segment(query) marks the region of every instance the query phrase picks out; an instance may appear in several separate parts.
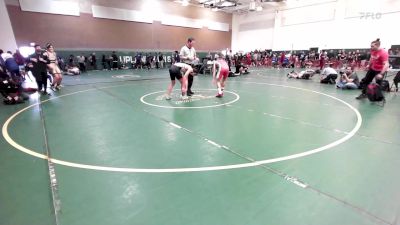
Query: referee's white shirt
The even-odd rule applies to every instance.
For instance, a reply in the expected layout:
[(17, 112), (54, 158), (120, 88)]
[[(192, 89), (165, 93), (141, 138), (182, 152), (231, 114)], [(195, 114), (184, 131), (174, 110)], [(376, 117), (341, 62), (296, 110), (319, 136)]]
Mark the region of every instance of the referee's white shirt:
[[(195, 51), (194, 47), (188, 48), (186, 44), (185, 46), (182, 47), (180, 51), (180, 54), (179, 54), (182, 60), (181, 61), (185, 63), (189, 63), (190, 64), (194, 60), (196, 55), (196, 51)], [(191, 58), (191, 60), (187, 59), (182, 59), (182, 57), (188, 58), (187, 57)]]

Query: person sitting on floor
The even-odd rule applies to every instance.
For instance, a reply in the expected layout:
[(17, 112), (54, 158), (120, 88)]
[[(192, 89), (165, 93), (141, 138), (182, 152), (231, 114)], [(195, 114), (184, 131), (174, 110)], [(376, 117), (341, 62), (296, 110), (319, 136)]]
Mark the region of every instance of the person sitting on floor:
[(325, 68), (324, 69), (321, 73), (322, 76), (321, 77), (320, 83), (329, 84), (336, 84), (336, 80), (338, 76), (338, 74), (336, 70), (331, 67), (331, 63), (327, 63)]
[(4, 98), (3, 102), (8, 105), (13, 104), (23, 103), (27, 98), (23, 96), (21, 92), (20, 93), (21, 88), (20, 84), (16, 82), (8, 76), (8, 74), (1, 69), (0, 70), (0, 93)]
[(246, 74), (250, 73), (248, 71), (248, 67), (247, 67), (238, 60), (237, 60), (235, 64), (235, 73), (233, 74), (238, 75)]
[(358, 77), (354, 70), (351, 66), (346, 67), (346, 68), (345, 72), (340, 72), (341, 76), (339, 81), (336, 86), (337, 88), (346, 89), (358, 89), (360, 82)]

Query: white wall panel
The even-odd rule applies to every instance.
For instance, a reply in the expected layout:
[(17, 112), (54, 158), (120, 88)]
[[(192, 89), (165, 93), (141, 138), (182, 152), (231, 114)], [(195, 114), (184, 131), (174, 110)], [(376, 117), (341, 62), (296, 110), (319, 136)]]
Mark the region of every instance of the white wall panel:
[[(275, 24), (273, 28), (268, 28), (272, 25), (266, 22), (268, 15), (263, 15), (251, 13), (244, 15), (234, 15), (232, 27), (232, 47), (235, 51), (242, 50), (246, 51), (257, 49), (262, 49), (270, 45), (273, 50), (292, 50), (308, 49), (311, 47), (317, 47), (327, 49), (354, 48), (369, 48), (370, 42), (377, 38), (381, 38), (383, 47), (388, 48), (393, 44), (400, 44), (399, 38), (400, 32), (396, 28), (397, 21), (400, 21), (400, 0), (338, 0), (327, 2), (314, 4), (309, 6), (295, 7), (290, 3), (290, 7), (274, 12), (264, 13), (269, 14), (269, 18), (274, 18)], [(379, 19), (370, 17), (361, 19), (360, 12), (383, 13)]]
[(233, 51), (249, 51), (257, 49), (271, 49), (273, 45), (274, 29), (275, 17), (275, 13), (271, 12), (256, 12), (242, 15), (233, 15), (232, 26), (232, 47)]
[(21, 6), (21, 10), (26, 11), (45, 13), (64, 15), (77, 16), (81, 15), (80, 14), (80, 12), (79, 3), (75, 2), (60, 1), (44, 0), (19, 0), (20, 6)]
[(183, 17), (169, 15), (165, 15), (165, 13), (162, 19), (161, 18), (161, 23), (164, 25), (177, 26), (181, 27), (198, 28), (202, 28), (203, 26), (203, 21), (201, 20), (192, 19)]
[(346, 3), (346, 12), (345, 17), (348, 18), (361, 18), (362, 15), (366, 15), (368, 12), (368, 18), (365, 19), (371, 19), (377, 15), (382, 14), (380, 15), (384, 14), (396, 12), (400, 12), (400, 1), (398, 0), (370, 0), (366, 1), (362, 0), (347, 0)]
[(147, 14), (145, 14), (139, 11), (134, 10), (130, 10), (115, 8), (92, 5), (92, 9), (93, 17), (98, 18), (112, 19), (119, 20), (130, 21), (146, 23), (152, 23), (153, 19)]
[(0, 25), (1, 29), (0, 42), (0, 49), (2, 49), (5, 51), (11, 50), (10, 51), (14, 52), (17, 46), (16, 44), (16, 40), (14, 34), (11, 24), (7, 9), (4, 1), (0, 1)]
[(335, 7), (336, 3), (328, 3), (326, 4), (316, 5), (305, 7), (290, 9), (281, 11), (281, 18), (282, 26), (294, 25), (299, 24), (303, 24), (317, 22), (333, 20), (335, 15)]
[(207, 20), (205, 20), (204, 19), (203, 24), (204, 27), (208, 27), (208, 29), (218, 31), (222, 31), (229, 32), (229, 24), (225, 23), (216, 22)]
[(161, 21), (161, 24), (165, 25), (184, 27), (201, 29), (199, 28), (207, 27), (211, 30), (222, 31), (229, 32), (229, 24), (212, 21), (209, 20), (195, 19), (171, 15), (160, 12), (156, 13), (147, 13), (140, 11), (134, 10), (130, 10), (115, 8), (93, 5), (92, 8), (93, 17), (120, 20), (138, 22), (149, 23), (153, 23), (154, 20)]

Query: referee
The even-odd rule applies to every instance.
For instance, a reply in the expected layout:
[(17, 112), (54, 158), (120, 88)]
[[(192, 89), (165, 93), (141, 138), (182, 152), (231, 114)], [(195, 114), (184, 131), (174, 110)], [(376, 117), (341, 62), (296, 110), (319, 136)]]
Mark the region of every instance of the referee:
[[(195, 42), (195, 39), (191, 37), (189, 38), (188, 39), (186, 45), (181, 48), (179, 56), (180, 56), (181, 62), (191, 65), (196, 64), (198, 61), (198, 59), (196, 55), (196, 51), (194, 47), (193, 46)], [(193, 82), (193, 74), (191, 73), (188, 77), (188, 81), (187, 96), (192, 96), (194, 93), (191, 89)]]

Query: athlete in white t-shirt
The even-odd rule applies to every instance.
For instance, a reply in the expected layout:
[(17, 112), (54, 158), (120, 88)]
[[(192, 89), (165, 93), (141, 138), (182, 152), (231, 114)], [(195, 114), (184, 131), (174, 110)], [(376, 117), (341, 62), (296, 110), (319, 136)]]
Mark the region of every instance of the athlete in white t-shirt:
[(169, 70), (171, 82), (167, 88), (166, 99), (169, 100), (171, 99), (171, 93), (176, 82), (176, 78), (181, 84), (181, 89), (182, 93), (181, 97), (182, 99), (186, 99), (187, 98), (186, 94), (187, 90), (187, 78), (193, 71), (192, 67), (190, 65), (183, 63), (174, 63)]

